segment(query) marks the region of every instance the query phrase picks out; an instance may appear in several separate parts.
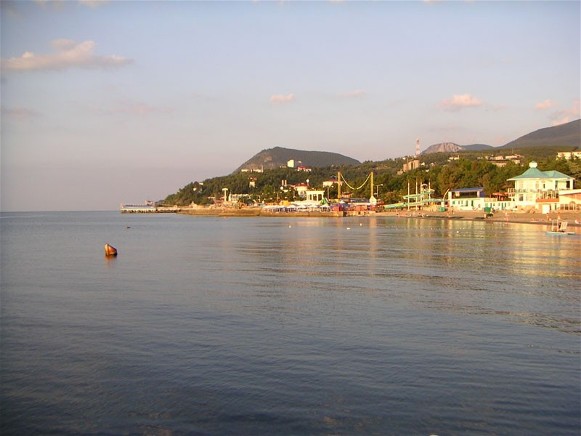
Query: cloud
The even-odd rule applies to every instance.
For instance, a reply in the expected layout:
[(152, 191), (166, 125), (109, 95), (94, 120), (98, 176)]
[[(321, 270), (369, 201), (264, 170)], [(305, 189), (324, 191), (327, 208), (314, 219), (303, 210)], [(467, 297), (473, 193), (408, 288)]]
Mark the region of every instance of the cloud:
[(283, 104), (292, 102), (295, 98), (294, 94), (291, 93), (287, 95), (277, 94), (279, 95), (272, 95), (270, 98), (271, 103)]
[(94, 53), (96, 42), (89, 40), (78, 43), (74, 41), (66, 39), (58, 39), (51, 42), (55, 53), (51, 54), (39, 55), (27, 51), (19, 57), (15, 57), (6, 59), (2, 59), (2, 69), (8, 71), (40, 71), (61, 70), (71, 68), (82, 68), (86, 69), (119, 67), (127, 65), (133, 62), (132, 60), (118, 55), (101, 56)]
[(98, 110), (99, 112), (111, 115), (114, 114), (125, 114), (139, 116), (144, 116), (156, 113), (161, 114), (165, 114), (173, 112), (173, 110), (169, 108), (158, 106), (153, 106), (149, 104), (137, 101), (123, 101), (112, 108), (106, 109), (102, 109)]
[(365, 96), (368, 93), (365, 91), (360, 89), (356, 89), (356, 90), (346, 92), (339, 94), (340, 97), (349, 98), (356, 98)]
[(554, 126), (567, 123), (580, 118), (581, 114), (580, 105), (580, 100), (578, 99), (573, 101), (571, 108), (562, 110), (555, 111), (551, 116), (551, 118), (553, 121), (552, 125)]
[(2, 116), (11, 119), (18, 121), (28, 121), (41, 115), (36, 111), (31, 109), (21, 107), (17, 107), (13, 108), (2, 107), (1, 112)]
[(546, 101), (540, 102), (535, 105), (535, 109), (538, 110), (546, 110), (551, 108), (554, 106), (554, 102), (548, 99)]
[(483, 102), (479, 99), (469, 94), (464, 94), (460, 95), (453, 95), (453, 98), (445, 99), (439, 104), (444, 110), (453, 111), (458, 111), (465, 108), (478, 107), (482, 106)]
[(79, 0), (80, 4), (91, 8), (95, 8), (106, 4), (110, 1), (108, 0)]
[[(67, 0), (35, 0), (35, 3), (41, 7), (50, 6), (56, 9), (61, 9), (65, 4)], [(78, 0), (78, 3), (86, 7), (95, 8), (109, 3), (109, 0)]]

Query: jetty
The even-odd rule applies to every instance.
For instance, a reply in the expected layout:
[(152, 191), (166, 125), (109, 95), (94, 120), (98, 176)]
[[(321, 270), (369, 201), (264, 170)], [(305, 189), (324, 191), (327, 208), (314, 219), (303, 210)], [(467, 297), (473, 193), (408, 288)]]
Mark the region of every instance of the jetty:
[(157, 206), (148, 202), (145, 204), (120, 204), (120, 213), (125, 213), (176, 213), (180, 212), (182, 208), (177, 206), (166, 207)]

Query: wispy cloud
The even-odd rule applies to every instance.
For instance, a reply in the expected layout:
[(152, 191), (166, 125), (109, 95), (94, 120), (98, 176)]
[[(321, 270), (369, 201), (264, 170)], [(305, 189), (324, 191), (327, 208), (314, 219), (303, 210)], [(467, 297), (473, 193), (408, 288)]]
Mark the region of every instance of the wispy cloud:
[[(55, 8), (61, 8), (65, 5), (66, 1), (64, 0), (34, 0), (36, 4), (37, 4), (43, 7), (48, 6)], [(109, 0), (78, 0), (78, 3), (84, 6), (92, 8), (98, 7), (109, 3)]]
[(109, 0), (79, 0), (79, 3), (83, 5), (91, 8), (95, 8), (106, 4), (109, 3)]
[(138, 101), (128, 101), (123, 101), (110, 108), (104, 108), (98, 109), (98, 112), (111, 115), (120, 114), (124, 114), (138, 116), (144, 116), (152, 114), (168, 114), (174, 111), (170, 108), (150, 105), (150, 104)]
[(570, 122), (580, 118), (581, 114), (580, 105), (580, 100), (574, 100), (571, 107), (567, 109), (555, 111), (552, 115), (551, 118), (553, 121), (552, 125), (554, 126)]
[(549, 99), (545, 100), (536, 104), (535, 107), (536, 110), (546, 110), (551, 108), (554, 106), (554, 102)]
[(9, 108), (5, 107), (1, 107), (1, 112), (2, 116), (12, 120), (21, 121), (28, 121), (37, 117), (41, 115), (36, 111), (31, 109), (20, 107)]
[(471, 108), (483, 106), (483, 102), (479, 99), (469, 94), (462, 94), (460, 95), (453, 95), (452, 98), (445, 99), (440, 103), (440, 107), (445, 110), (452, 111), (458, 111), (467, 108)]
[(368, 93), (364, 90), (360, 89), (350, 91), (339, 94), (340, 97), (347, 98), (356, 98), (365, 96)]
[(55, 53), (42, 55), (38, 55), (31, 52), (26, 52), (19, 57), (2, 59), (2, 69), (8, 71), (40, 71), (61, 70), (71, 68), (82, 68), (86, 69), (119, 67), (127, 65), (133, 62), (131, 59), (117, 55), (102, 56), (94, 53), (96, 45), (94, 41), (89, 40), (78, 43), (68, 39), (59, 39), (51, 42)]
[(280, 94), (270, 96), (270, 102), (273, 103), (278, 104), (282, 104), (289, 103), (295, 100), (295, 97), (293, 93), (289, 93), (291, 94), (284, 95)]

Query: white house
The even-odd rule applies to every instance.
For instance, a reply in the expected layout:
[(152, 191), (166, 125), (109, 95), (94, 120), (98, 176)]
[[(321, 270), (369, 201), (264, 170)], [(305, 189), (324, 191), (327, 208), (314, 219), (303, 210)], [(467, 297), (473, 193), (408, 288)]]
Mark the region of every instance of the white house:
[(526, 208), (535, 208), (545, 213), (559, 208), (559, 194), (564, 191), (568, 191), (574, 189), (574, 178), (558, 171), (542, 171), (537, 168), (537, 163), (533, 161), (529, 165), (529, 169), (522, 174), (507, 180), (515, 182), (515, 187), (508, 190), (509, 196), (515, 207)]
[(452, 210), (475, 211), (485, 211), (483, 212), (511, 209), (513, 206), (512, 202), (507, 200), (499, 200), (498, 198), (490, 197), (485, 197), (484, 187), (477, 187), (473, 188), (466, 188), (450, 190), (448, 194), (448, 205)]
[(558, 152), (557, 157), (559, 159), (571, 160), (572, 159), (581, 159), (581, 151), (574, 151), (570, 152)]
[(563, 190), (559, 191), (559, 210), (581, 210), (581, 189), (573, 189), (571, 190)]
[(306, 193), (306, 200), (310, 202), (319, 203), (321, 203), (325, 197), (325, 191), (323, 190), (307, 190)]

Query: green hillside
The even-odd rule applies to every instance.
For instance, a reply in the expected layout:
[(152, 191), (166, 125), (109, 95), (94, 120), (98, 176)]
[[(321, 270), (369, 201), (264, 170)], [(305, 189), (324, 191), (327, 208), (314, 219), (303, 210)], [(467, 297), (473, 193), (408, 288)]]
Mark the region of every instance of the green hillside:
[[(449, 156), (458, 156), (458, 152), (436, 152), (421, 156), (422, 167), (402, 174), (402, 167), (407, 159), (399, 158), (375, 162), (369, 161), (362, 163), (356, 160), (336, 153), (295, 150), (278, 147), (262, 151), (244, 163), (232, 174), (189, 183), (177, 192), (168, 196), (162, 204), (184, 206), (193, 203), (201, 205), (210, 204), (223, 196), (222, 189), (226, 187), (230, 193), (246, 195), (249, 202), (273, 202), (283, 200), (295, 201), (295, 192), (285, 186), (308, 183), (311, 188), (323, 189), (323, 182), (336, 177), (338, 170), (353, 187), (363, 185), (370, 172), (374, 173), (375, 195), (386, 203), (397, 203), (407, 192), (408, 184), (413, 187), (417, 183), (428, 183), (435, 191), (435, 196), (443, 195), (450, 189), (476, 187), (484, 187), (486, 193), (503, 192), (512, 186), (508, 179), (524, 172), (531, 160), (535, 160), (542, 170), (556, 170), (574, 177), (581, 184), (581, 162), (578, 158), (570, 161), (556, 159), (557, 151), (568, 151), (579, 147), (581, 139), (581, 119), (567, 124), (538, 130), (500, 147), (476, 151), (464, 150), (460, 155), (460, 160), (448, 161)], [(523, 156), (519, 164), (511, 162), (502, 168), (485, 159), (492, 154), (505, 154), (515, 152)], [(287, 168), (287, 162), (292, 159), (312, 168), (311, 172), (298, 171), (294, 168)], [(355, 197), (367, 197), (371, 194), (367, 187), (351, 192)], [(337, 188), (335, 184), (327, 188), (328, 198), (337, 198)], [(264, 172), (242, 172), (241, 169), (264, 169)]]
[(569, 151), (575, 148), (581, 147), (581, 119), (579, 119), (562, 125), (544, 128), (535, 131), (510, 142), (498, 148), (504, 149), (519, 150), (528, 148), (549, 147), (560, 147), (560, 151)]
[(274, 169), (287, 166), (287, 162), (291, 160), (295, 160), (295, 167), (300, 161), (302, 166), (313, 167), (322, 167), (348, 165), (356, 165), (360, 163), (358, 160), (336, 153), (331, 152), (311, 151), (291, 149), (280, 147), (274, 147), (274, 148), (263, 150), (244, 163), (233, 172), (236, 173), (244, 169), (254, 170), (259, 169)]

